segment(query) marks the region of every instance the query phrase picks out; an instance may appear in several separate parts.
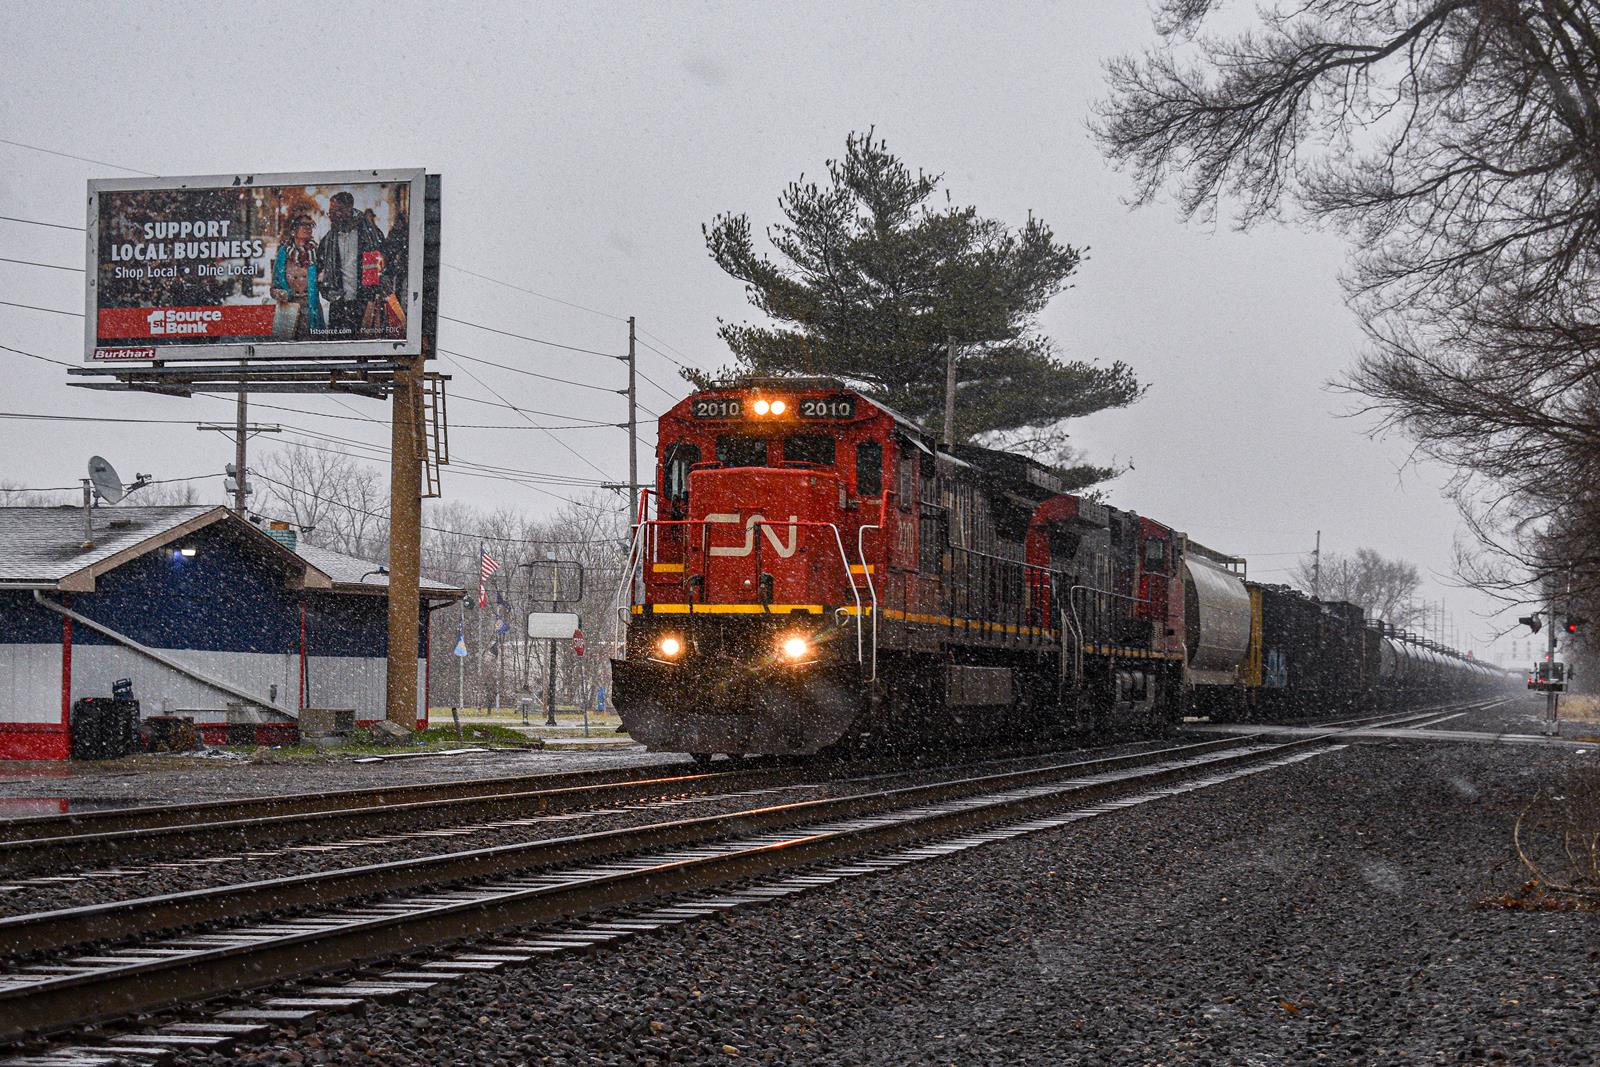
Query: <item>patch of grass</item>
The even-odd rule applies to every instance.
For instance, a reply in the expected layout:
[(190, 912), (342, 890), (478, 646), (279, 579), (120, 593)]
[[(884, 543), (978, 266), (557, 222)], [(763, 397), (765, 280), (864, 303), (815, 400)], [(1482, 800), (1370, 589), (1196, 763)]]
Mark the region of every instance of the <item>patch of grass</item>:
[(1559, 714), (1561, 718), (1590, 722), (1600, 722), (1600, 695), (1584, 694), (1562, 694), (1559, 704)]
[(527, 746), (528, 738), (514, 730), (497, 724), (462, 724), (461, 735), (458, 740), (455, 727), (447, 721), (443, 724), (431, 726), (415, 735), (415, 744), (432, 744), (436, 747), (455, 747), (463, 743), (472, 744), (503, 744)]
[(229, 746), (226, 750), (253, 756), (259, 754), (263, 761), (313, 760), (424, 751), (434, 751), (473, 746), (530, 748), (535, 745), (530, 739), (508, 728), (493, 724), (464, 724), (459, 739), (453, 725), (437, 725), (414, 733), (410, 738), (388, 743), (380, 743), (364, 730), (359, 730), (348, 742), (334, 746), (320, 747), (306, 743), (262, 749), (258, 746)]

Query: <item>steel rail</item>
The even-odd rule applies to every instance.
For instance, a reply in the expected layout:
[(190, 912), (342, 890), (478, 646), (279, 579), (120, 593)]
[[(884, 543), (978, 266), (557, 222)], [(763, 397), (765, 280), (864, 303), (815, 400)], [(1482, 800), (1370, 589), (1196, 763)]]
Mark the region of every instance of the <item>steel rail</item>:
[(815, 818), (859, 817), (906, 804), (937, 801), (982, 790), (1017, 787), (1070, 774), (1102, 773), (1146, 763), (1163, 756), (1194, 756), (1244, 745), (1251, 737), (1232, 736), (1185, 746), (900, 787), (843, 797), (791, 802), (735, 812), (441, 854), (0, 918), (0, 953), (16, 956), (109, 939), (116, 939), (373, 896), (425, 886), (439, 886), (553, 866), (617, 857), (664, 845), (696, 844), (733, 834), (783, 828)]
[(560, 813), (648, 799), (665, 793), (699, 795), (766, 784), (785, 785), (817, 778), (799, 768), (732, 771), (660, 777), (411, 802), (204, 823), (187, 823), (153, 828), (0, 842), (0, 870), (9, 875), (44, 870), (57, 872), (69, 868), (210, 854), (230, 848), (255, 849), (298, 842), (321, 833), (370, 833), (429, 824), (440, 826), (498, 816)]
[[(14, 828), (32, 836), (0, 841), (0, 872), (15, 875), (119, 863), (152, 861), (230, 848), (253, 849), (293, 843), (324, 833), (373, 833), (421, 824), (444, 813), (455, 823), (509, 815), (564, 812), (647, 799), (669, 789), (693, 796), (750, 786), (782, 785), (817, 776), (815, 771), (778, 767), (752, 768), (662, 776), (656, 766), (615, 770), (435, 783), (379, 789), (207, 803), (169, 808), (149, 808), (24, 819)], [(92, 827), (76, 833), (49, 834), (43, 830)], [(1458, 705), (1441, 705), (1425, 713), (1435, 714)]]
[(171, 805), (152, 805), (85, 812), (78, 812), (0, 820), (0, 841), (19, 841), (37, 838), (151, 829), (207, 820), (232, 821), (254, 816), (285, 816), (354, 809), (438, 799), (455, 799), (532, 788), (557, 788), (611, 783), (696, 773), (691, 762), (680, 761), (623, 768), (369, 787), (265, 797), (244, 798)]
[[(177, 953), (154, 946), (125, 965), (85, 973), (70, 964), (43, 968), (47, 977), (0, 990), (0, 1043), (8, 1043), (139, 1012), (150, 1011), (403, 954), (508, 928), (550, 922), (611, 907), (978, 828), (1181, 778), (1275, 758), (1325, 743), (1350, 732), (1335, 730), (1283, 743), (1219, 752), (1217, 742), (1075, 765), (1079, 772), (1099, 763), (1102, 778), (1069, 777), (1041, 787), (1042, 769), (848, 797), (589, 836), (609, 838), (613, 844), (658, 847), (706, 839), (699, 831), (719, 820), (725, 833), (769, 828), (771, 819), (792, 827), (798, 814), (803, 822), (788, 835), (734, 841), (730, 847), (648, 856), (645, 861), (547, 875), (552, 881), (486, 887), (483, 892), (425, 897), (404, 914), (378, 907), (345, 919), (315, 920), (265, 938), (239, 930), (242, 942), (213, 947), (211, 939), (199, 939), (199, 951)], [(1106, 766), (1206, 749), (1188, 762), (1164, 762), (1141, 773), (1106, 773)], [(862, 818), (899, 812), (901, 818)]]

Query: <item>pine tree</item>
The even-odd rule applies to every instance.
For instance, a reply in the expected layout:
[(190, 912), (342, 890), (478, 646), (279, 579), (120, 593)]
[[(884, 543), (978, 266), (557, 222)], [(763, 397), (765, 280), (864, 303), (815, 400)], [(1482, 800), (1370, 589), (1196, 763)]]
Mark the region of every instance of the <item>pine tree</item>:
[[(848, 136), (844, 158), (826, 161), (828, 182), (792, 182), (778, 198), (784, 221), (765, 231), (776, 257), (757, 252), (747, 214), (720, 214), (704, 230), (708, 251), (723, 271), (745, 283), (748, 300), (776, 325), (722, 323), (718, 332), (736, 359), (732, 368), (692, 379), (701, 385), (736, 374), (835, 376), (931, 428), (942, 429), (947, 343), (953, 336), (960, 352), (955, 428), (957, 440), (1019, 448), (1047, 461), (1062, 463), (1069, 456), (1063, 420), (1133, 403), (1144, 389), (1121, 360), (1104, 365), (1060, 358), (1055, 344), (1037, 330), (1037, 315), (1063, 289), (1082, 261), (1082, 251), (1057, 241), (1049, 226), (1031, 215), (1019, 230), (978, 214), (975, 208), (932, 203), (943, 176), (912, 171), (870, 132)], [(1106, 468), (1082, 468), (1072, 480), (1080, 486), (1114, 473)]]

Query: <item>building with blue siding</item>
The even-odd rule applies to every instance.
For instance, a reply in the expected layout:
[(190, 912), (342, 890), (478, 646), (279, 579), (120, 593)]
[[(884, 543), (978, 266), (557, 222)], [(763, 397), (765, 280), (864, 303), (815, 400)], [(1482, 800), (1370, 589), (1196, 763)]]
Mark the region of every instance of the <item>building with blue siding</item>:
[[(129, 678), (142, 714), (191, 716), (209, 739), (220, 739), (230, 723), (255, 722), (262, 740), (291, 733), (301, 708), (354, 708), (359, 723), (383, 719), (387, 641), (387, 577), (371, 562), (274, 537), (225, 508), (208, 506), (136, 507), (94, 508), (87, 540), (82, 507), (0, 508), (0, 759), (60, 759), (68, 757), (70, 713), (75, 699), (111, 695), (114, 681)], [(426, 725), (427, 633), (431, 610), (459, 601), (463, 590), (424, 580), (418, 624), (419, 725)]]

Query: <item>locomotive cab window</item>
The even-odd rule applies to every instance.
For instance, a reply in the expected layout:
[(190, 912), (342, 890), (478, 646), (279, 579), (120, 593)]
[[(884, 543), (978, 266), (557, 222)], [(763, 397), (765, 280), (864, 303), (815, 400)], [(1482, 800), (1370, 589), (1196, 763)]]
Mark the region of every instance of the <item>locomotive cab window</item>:
[(858, 443), (856, 450), (856, 465), (855, 474), (857, 494), (862, 497), (877, 496), (883, 492), (883, 447), (880, 442), (871, 441)]
[(835, 464), (835, 442), (832, 436), (824, 434), (799, 434), (788, 437), (783, 443), (783, 457), (785, 461), (810, 463), (830, 467)]
[(689, 474), (692, 467), (701, 461), (699, 448), (695, 445), (679, 443), (670, 447), (664, 462), (664, 494), (671, 501), (680, 502), (687, 499), (689, 490)]
[(716, 440), (716, 455), (718, 462), (727, 467), (763, 467), (767, 465), (767, 442), (765, 438), (746, 435), (730, 435), (720, 435)]

